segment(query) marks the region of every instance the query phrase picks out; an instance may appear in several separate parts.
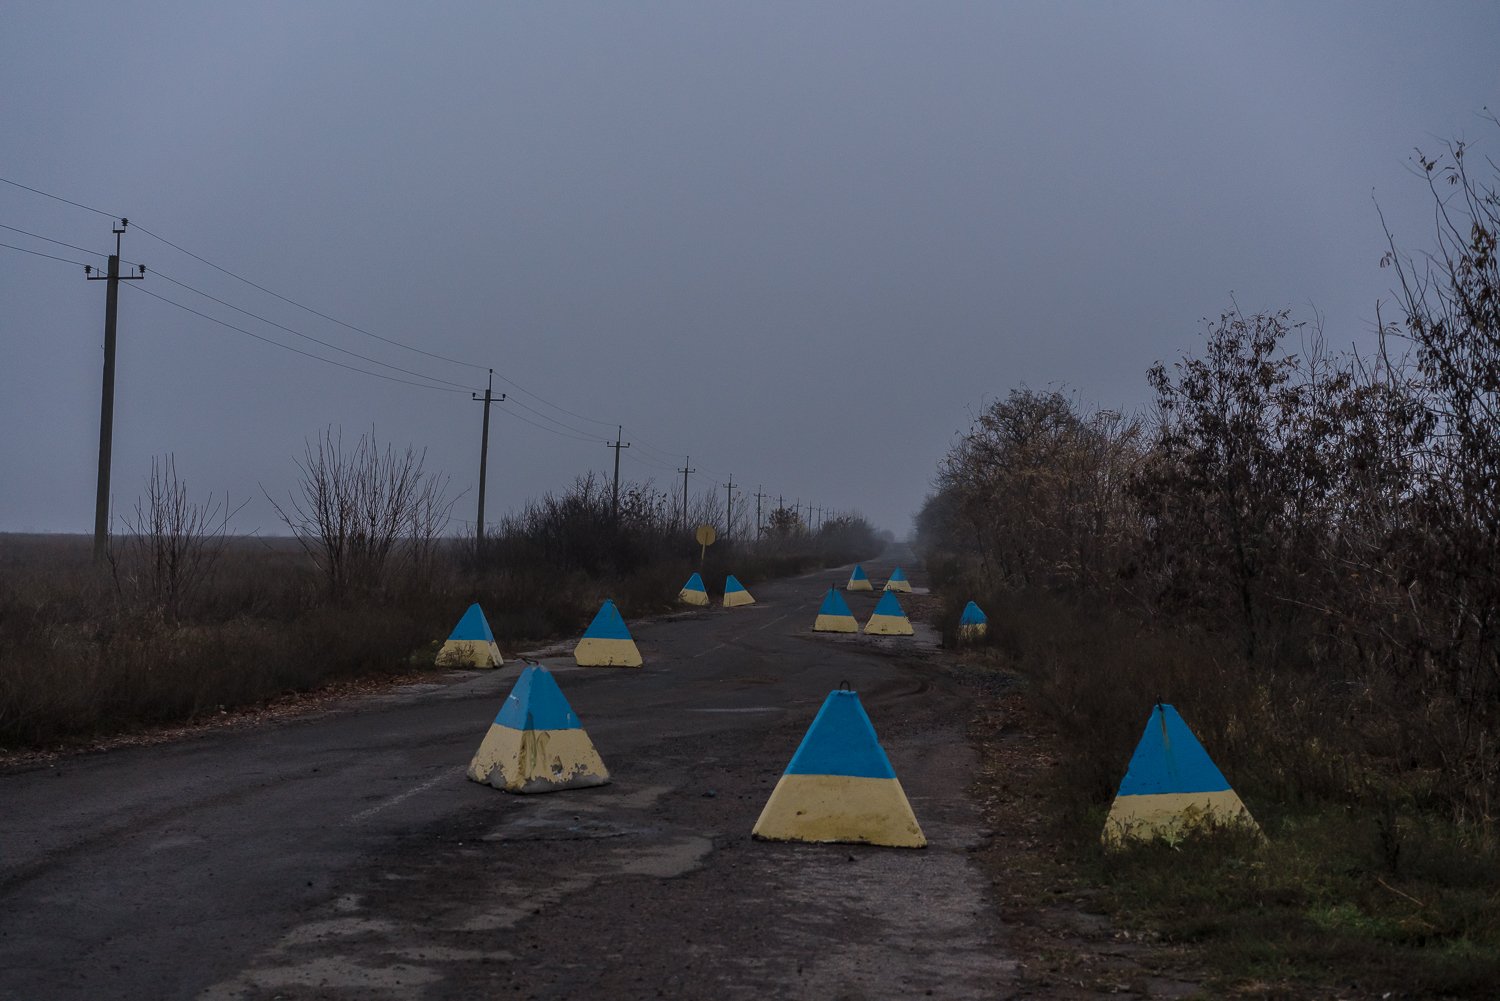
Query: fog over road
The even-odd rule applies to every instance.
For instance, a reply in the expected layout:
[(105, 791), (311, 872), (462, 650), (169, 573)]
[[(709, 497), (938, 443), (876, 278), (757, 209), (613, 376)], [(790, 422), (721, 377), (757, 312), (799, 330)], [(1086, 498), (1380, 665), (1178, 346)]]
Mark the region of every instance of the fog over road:
[[(848, 569), (755, 586), (754, 607), (707, 610), (633, 626), (645, 669), (578, 669), (567, 656), (545, 657), (613, 775), (608, 787), (517, 797), (467, 781), (463, 772), (518, 672), (518, 664), (440, 684), (412, 686), (293, 722), (229, 730), (180, 742), (80, 756), (0, 776), (0, 998), (589, 998), (872, 998), (1005, 996), (1014, 965), (1000, 946), (987, 886), (967, 851), (985, 837), (977, 810), (967, 797), (974, 758), (963, 736), (970, 705), (962, 684), (945, 671), (930, 633), (906, 640), (814, 635), (810, 630), (823, 590)], [(858, 689), (931, 845), (925, 850), (759, 843), (748, 836), (760, 809), (826, 694), (845, 680)], [(847, 596), (863, 622), (879, 592)], [(888, 561), (866, 565), (877, 582), (890, 570)]]

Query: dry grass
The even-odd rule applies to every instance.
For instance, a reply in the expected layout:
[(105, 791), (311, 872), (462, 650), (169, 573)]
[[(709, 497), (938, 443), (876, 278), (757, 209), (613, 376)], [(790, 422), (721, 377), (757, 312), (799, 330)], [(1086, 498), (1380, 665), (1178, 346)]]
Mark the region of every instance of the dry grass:
[[(170, 614), (127, 583), (89, 563), (89, 540), (80, 536), (0, 536), (0, 751), (93, 741), (105, 736), (202, 718), (355, 679), (397, 676), (430, 665), (438, 647), (469, 603), (479, 601), (504, 652), (582, 632), (604, 598), (613, 598), (627, 617), (640, 617), (675, 607), (676, 595), (694, 566), (681, 552), (647, 553), (631, 568), (593, 573), (534, 564), (475, 569), (455, 542), (444, 549), (427, 575), (332, 597), (308, 556), (289, 540), (231, 539), (214, 570)], [(758, 550), (716, 546), (705, 568), (705, 579), (721, 582), (724, 572), (734, 572), (747, 583), (851, 558), (839, 549)]]

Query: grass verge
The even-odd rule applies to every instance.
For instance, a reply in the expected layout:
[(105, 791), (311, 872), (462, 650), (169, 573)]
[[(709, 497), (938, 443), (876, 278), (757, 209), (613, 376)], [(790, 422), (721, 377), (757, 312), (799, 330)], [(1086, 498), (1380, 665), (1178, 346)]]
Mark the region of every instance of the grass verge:
[[(1155, 997), (1278, 997), (1494, 998), (1500, 981), (1500, 859), (1467, 828), (1415, 798), (1396, 796), (1405, 776), (1386, 783), (1367, 761), (1292, 761), (1296, 753), (1317, 754), (1316, 731), (1299, 725), (1278, 732), (1278, 724), (1301, 718), (1296, 707), (1269, 705), (1201, 640), (1138, 631), (1107, 615), (1032, 596), (1003, 604), (991, 600), (995, 645), (961, 653), (965, 668), (985, 690), (971, 731), (985, 762), (976, 789), (996, 836), (982, 856), (1025, 956), (1031, 988), (1052, 998), (1118, 993)], [(1263, 840), (1227, 830), (1176, 843), (1150, 843), (1112, 854), (1098, 844), (1105, 813), (1158, 690), (1171, 695), (1266, 832)], [(1324, 749), (1342, 746), (1325, 734)]]

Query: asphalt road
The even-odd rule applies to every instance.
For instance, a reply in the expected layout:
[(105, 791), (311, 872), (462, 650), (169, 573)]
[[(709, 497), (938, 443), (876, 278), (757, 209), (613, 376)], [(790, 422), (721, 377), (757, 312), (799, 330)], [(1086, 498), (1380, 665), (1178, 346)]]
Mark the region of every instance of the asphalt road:
[[(613, 775), (605, 788), (513, 796), (465, 780), (465, 768), (519, 670), (513, 661), (497, 672), (457, 672), (449, 683), (411, 686), (309, 718), (156, 745), (74, 757), (48, 767), (0, 774), (0, 999), (611, 998), (987, 998), (1008, 996), (1014, 965), (1001, 946), (986, 883), (968, 854), (986, 835), (967, 793), (974, 759), (964, 739), (969, 697), (943, 667), (929, 631), (913, 639), (824, 636), (809, 631), (824, 589), (848, 569), (760, 585), (751, 608), (705, 610), (631, 626), (647, 665), (642, 669), (577, 669), (566, 655), (544, 656)], [(860, 693), (931, 845), (925, 850), (761, 843), (748, 836), (761, 808), (824, 697), (846, 679)], [(879, 593), (847, 595), (857, 618), (866, 619)], [(887, 560), (865, 565), (879, 585), (891, 566)]]

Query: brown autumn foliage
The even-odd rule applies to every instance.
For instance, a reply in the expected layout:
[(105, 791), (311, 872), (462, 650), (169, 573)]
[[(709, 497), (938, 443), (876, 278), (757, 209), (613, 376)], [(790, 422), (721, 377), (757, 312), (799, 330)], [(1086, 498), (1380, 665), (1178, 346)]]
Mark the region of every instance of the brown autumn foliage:
[[(1436, 249), (1413, 259), (1393, 245), (1382, 263), (1396, 275), (1401, 321), (1384, 325), (1374, 356), (1329, 350), (1321, 331), (1294, 323), (1287, 312), (1246, 315), (1236, 308), (1207, 324), (1200, 350), (1148, 372), (1155, 407), (1139, 418), (1092, 411), (1055, 392), (1016, 391), (988, 407), (946, 457), (918, 522), (919, 540), (956, 605), (973, 596), (989, 606), (993, 641), (1037, 668), (1037, 689), (1076, 739), (1085, 789), (1096, 804), (1112, 792), (1152, 698), (1175, 700), (1239, 783), (1276, 800), (1330, 798), (1368, 807), (1381, 817), (1395, 865), (1401, 816), (1440, 813), (1488, 850), (1496, 845), (1500, 790), (1500, 274), (1496, 254), (1500, 209), (1496, 176), (1477, 177), (1465, 145), (1454, 143), (1439, 157), (1418, 159), (1438, 208)], [(1060, 649), (1086, 644), (1091, 665)]]

